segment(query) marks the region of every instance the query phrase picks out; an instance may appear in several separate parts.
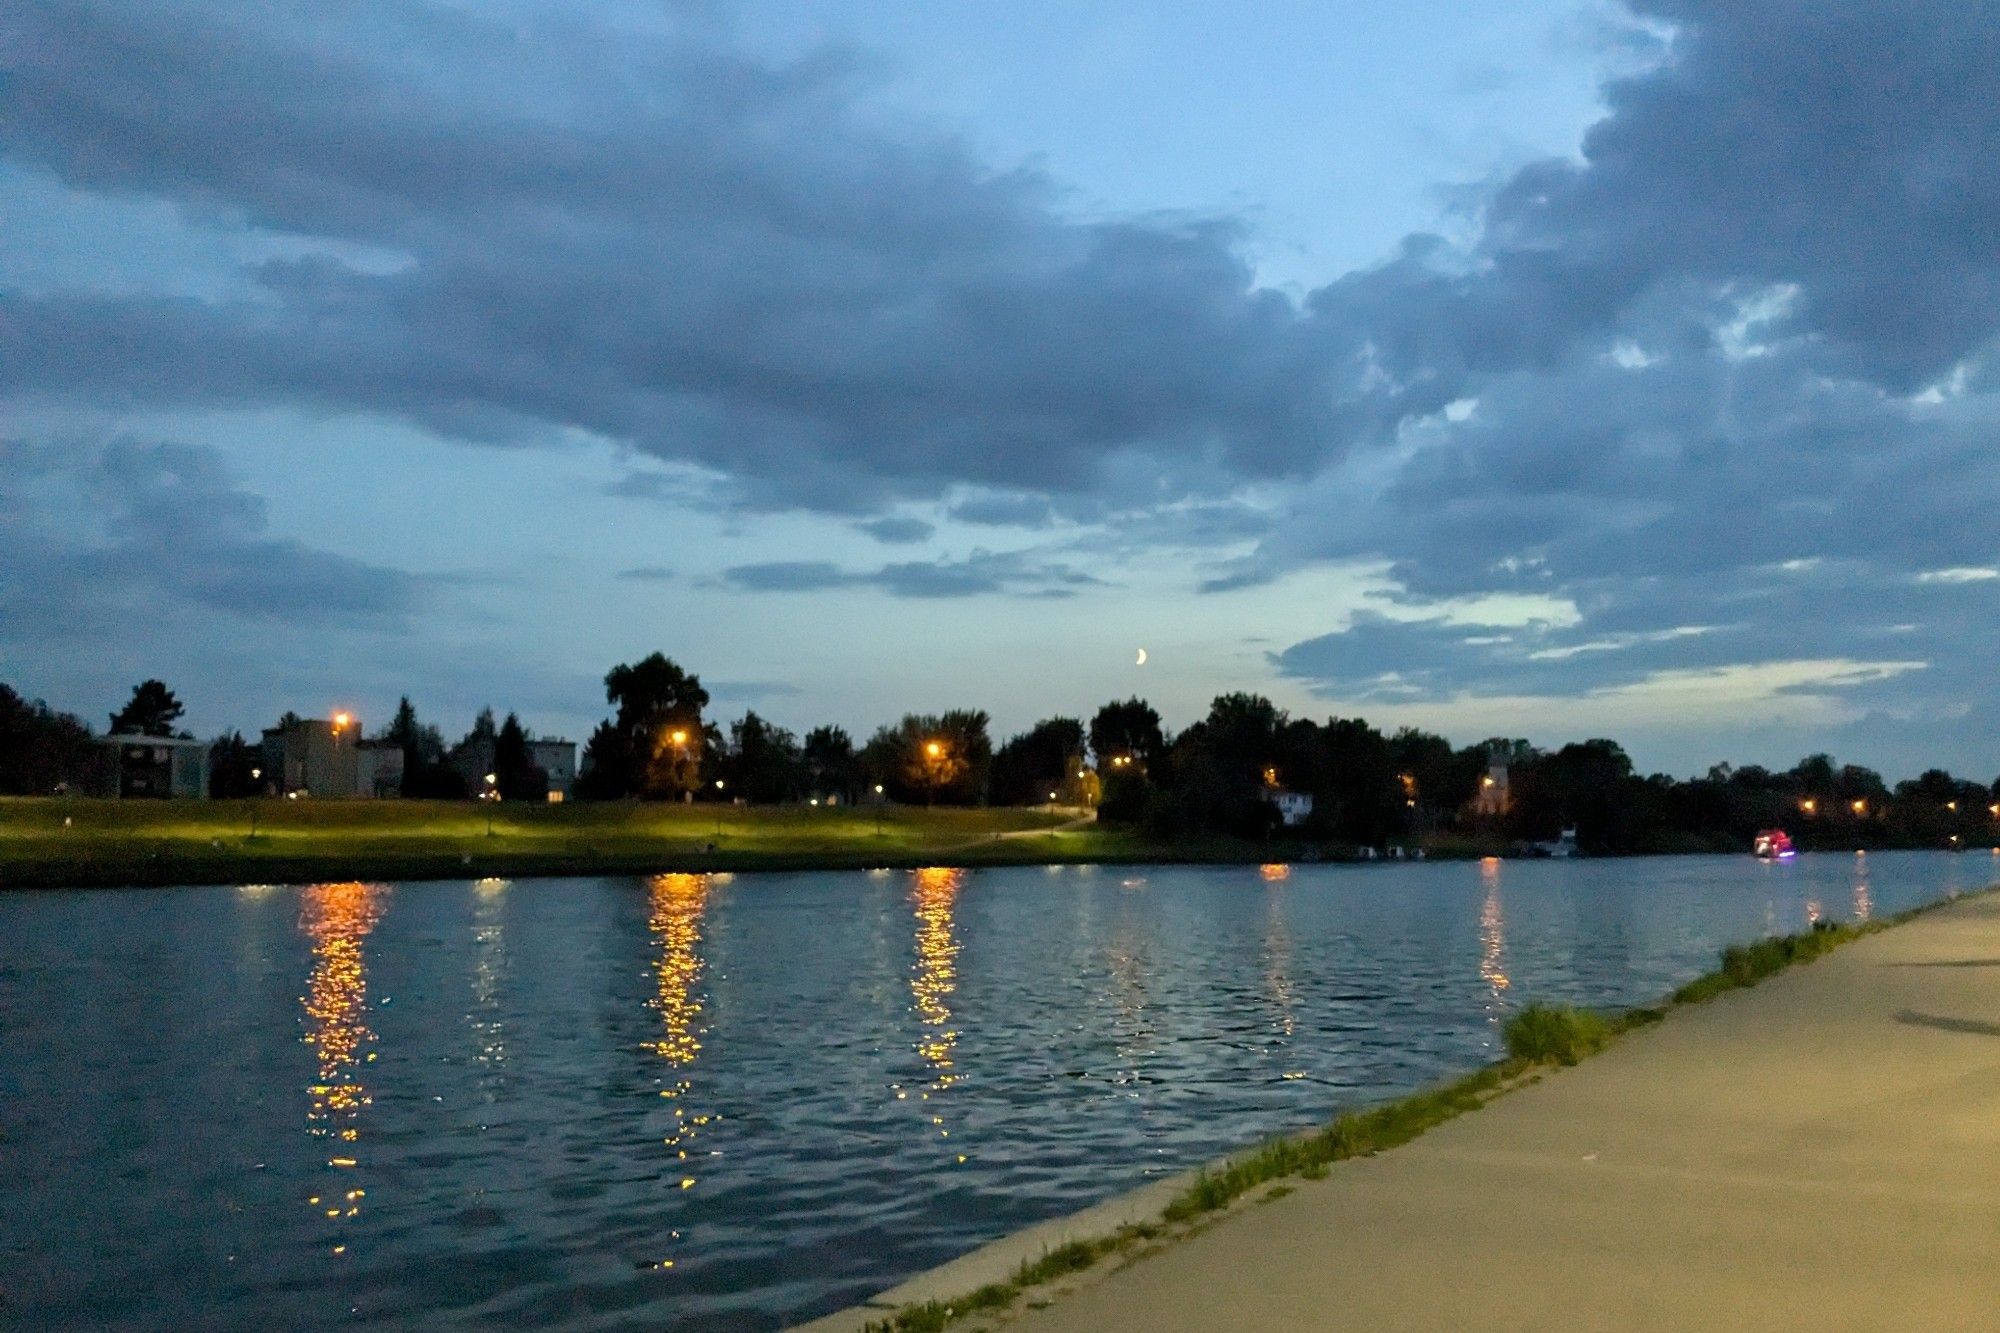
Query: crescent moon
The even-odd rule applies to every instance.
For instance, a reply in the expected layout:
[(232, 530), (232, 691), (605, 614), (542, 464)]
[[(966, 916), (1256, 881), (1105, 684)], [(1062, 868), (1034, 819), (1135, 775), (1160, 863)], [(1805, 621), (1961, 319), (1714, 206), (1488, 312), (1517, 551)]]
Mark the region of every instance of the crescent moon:
[(1147, 650), (1143, 648), (1138, 648), (1135, 665), (1144, 666), (1148, 660), (1148, 655)]

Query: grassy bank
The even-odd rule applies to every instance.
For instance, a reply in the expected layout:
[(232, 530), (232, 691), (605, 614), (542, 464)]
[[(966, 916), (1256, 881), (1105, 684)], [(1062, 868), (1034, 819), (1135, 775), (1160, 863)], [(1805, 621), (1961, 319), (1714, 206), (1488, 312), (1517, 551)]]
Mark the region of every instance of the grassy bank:
[(608, 804), (517, 805), (404, 801), (360, 802), (227, 801), (178, 803), (48, 799), (0, 799), (0, 887), (28, 887), (308, 881), (339, 878), (400, 879), (958, 864), (974, 865), (1152, 858), (1160, 851), (1128, 835), (1091, 826), (1062, 828), (1074, 815), (1037, 810), (884, 808), (879, 819), (871, 808), (757, 807)]
[(956, 1299), (912, 1305), (866, 1327), (867, 1333), (934, 1333), (965, 1320), (998, 1314), (1038, 1295), (1036, 1289), (1104, 1263), (1130, 1263), (1197, 1231), (1236, 1205), (1276, 1199), (1293, 1191), (1292, 1180), (1322, 1178), (1336, 1163), (1392, 1149), (1560, 1067), (1570, 1066), (1613, 1045), (1627, 1033), (1659, 1022), (1676, 1007), (1705, 1003), (1728, 991), (1750, 986), (1792, 966), (1813, 961), (1843, 945), (1899, 924), (1955, 898), (1857, 926), (1822, 922), (1814, 930), (1724, 949), (1717, 969), (1683, 986), (1660, 1005), (1609, 1013), (1533, 1003), (1516, 1013), (1504, 1027), (1506, 1058), (1451, 1081), (1384, 1104), (1347, 1113), (1321, 1128), (1272, 1140), (1201, 1173), (1151, 1221), (1128, 1225), (1101, 1237), (1073, 1240), (1023, 1264), (1013, 1277)]

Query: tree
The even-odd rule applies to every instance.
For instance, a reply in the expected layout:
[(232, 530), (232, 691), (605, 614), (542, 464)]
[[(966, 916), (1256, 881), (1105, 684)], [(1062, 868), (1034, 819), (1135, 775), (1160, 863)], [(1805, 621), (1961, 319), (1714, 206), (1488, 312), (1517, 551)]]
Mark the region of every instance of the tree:
[(1057, 717), (1040, 721), (1027, 732), (1008, 740), (994, 756), (989, 796), (995, 805), (1033, 805), (1059, 798), (1065, 791), (1073, 798), (1080, 794), (1079, 785), (1084, 764), (1084, 726), (1078, 719)]
[(844, 802), (853, 803), (859, 775), (853, 742), (845, 730), (836, 726), (821, 726), (808, 733), (804, 741), (802, 756), (808, 790), (822, 798), (838, 797)]
[(1222, 832), (1243, 838), (1266, 837), (1278, 818), (1270, 796), (1278, 788), (1312, 789), (1306, 756), (1293, 736), (1289, 718), (1266, 697), (1234, 692), (1214, 698), (1208, 715), (1177, 737), (1164, 763), (1168, 799), (1155, 807), (1154, 817), (1162, 831), (1177, 834)]
[(380, 739), (398, 745), (404, 753), (404, 767), (406, 776), (420, 766), (423, 760), (421, 749), (421, 727), (411, 700), (406, 694), (400, 698), (398, 707), (391, 722), (381, 735)]
[(533, 763), (528, 748), (529, 735), (522, 726), (516, 714), (510, 712), (495, 736), (493, 767), (498, 794), (505, 800), (545, 800), (548, 792), (548, 774)]
[(110, 732), (117, 734), (136, 734), (159, 737), (174, 736), (174, 724), (185, 712), (184, 706), (164, 683), (156, 679), (149, 679), (134, 688), (132, 697), (122, 709), (110, 717)]
[(54, 711), (42, 700), (28, 701), (10, 687), (0, 683), (0, 795), (48, 795), (59, 790), (82, 791), (92, 788), (100, 777), (102, 758), (86, 724), (75, 716)]
[(790, 731), (774, 726), (749, 709), (741, 720), (731, 724), (731, 738), (728, 753), (729, 790), (753, 803), (777, 803), (796, 799), (804, 779), (804, 761), (797, 742)]
[(246, 743), (240, 733), (233, 730), (217, 738), (210, 746), (208, 794), (215, 799), (244, 798), (260, 794), (263, 782), (252, 774), (262, 765), (260, 748)]
[(1321, 730), (1322, 766), (1315, 789), (1314, 823), (1355, 846), (1380, 847), (1397, 837), (1407, 827), (1407, 812), (1397, 764), (1388, 739), (1362, 719), (1330, 718)]
[(986, 713), (978, 710), (956, 710), (939, 715), (906, 715), (896, 726), (880, 728), (862, 753), (863, 780), (882, 783), (900, 800), (922, 800), (929, 804), (976, 804), (983, 798), (993, 759)]
[(627, 737), (612, 721), (606, 721), (599, 724), (584, 744), (575, 789), (580, 799), (616, 799), (633, 794), (632, 775), (634, 765)]
[(461, 747), (479, 742), (492, 742), (497, 740), (498, 730), (493, 709), (490, 705), (482, 708), (476, 716), (471, 728), (461, 742)]
[[(1167, 746), (1159, 715), (1147, 702), (1136, 698), (1109, 703), (1100, 708), (1090, 722), (1088, 736), (1091, 751), (1101, 772), (1109, 768), (1135, 768), (1142, 775), (1165, 756)], [(1130, 763), (1113, 765), (1114, 758), (1124, 758)]]
[(905, 744), (902, 774), (906, 783), (923, 793), (927, 805), (934, 804), (938, 794), (956, 782), (965, 773), (967, 765), (964, 754), (946, 738), (938, 736), (925, 736)]
[(607, 701), (617, 709), (614, 725), (623, 738), (626, 773), (619, 794), (635, 794), (652, 798), (690, 795), (700, 784), (706, 737), (700, 717), (710, 698), (696, 677), (657, 652), (634, 664), (615, 666), (605, 677)]

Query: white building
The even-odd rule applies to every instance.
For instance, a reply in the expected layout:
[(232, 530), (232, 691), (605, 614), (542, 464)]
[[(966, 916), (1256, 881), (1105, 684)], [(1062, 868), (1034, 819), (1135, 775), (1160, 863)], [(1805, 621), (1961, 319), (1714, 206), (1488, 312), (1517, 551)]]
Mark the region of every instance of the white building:
[(114, 768), (112, 791), (119, 798), (202, 799), (208, 796), (210, 746), (208, 742), (172, 737), (154, 737), (135, 733), (111, 734), (99, 742), (110, 754)]
[(547, 775), (548, 798), (552, 803), (566, 800), (575, 783), (577, 762), (577, 744), (566, 740), (550, 738), (530, 741), (527, 746), (529, 761)]
[(1311, 815), (1315, 801), (1311, 794), (1278, 789), (1270, 792), (1268, 798), (1276, 809), (1284, 826), (1291, 827), (1300, 825)]
[(1480, 786), (1473, 800), (1474, 814), (1485, 817), (1504, 815), (1509, 808), (1510, 800), (1508, 764), (1501, 762), (1492, 762), (1480, 782)]
[(263, 732), (261, 751), (264, 786), (275, 794), (325, 798), (388, 797), (400, 795), (403, 776), (403, 751), (393, 742), (364, 740), (360, 721), (342, 712), (327, 720), (295, 719)]

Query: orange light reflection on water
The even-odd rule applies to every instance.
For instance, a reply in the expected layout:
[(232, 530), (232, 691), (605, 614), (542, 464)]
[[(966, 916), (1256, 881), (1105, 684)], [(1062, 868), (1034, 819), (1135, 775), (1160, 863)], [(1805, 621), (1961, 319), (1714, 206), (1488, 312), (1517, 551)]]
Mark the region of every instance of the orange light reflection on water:
[(1478, 973), (1490, 992), (1487, 1006), (1490, 1020), (1497, 1026), (1503, 1018), (1511, 982), (1506, 970), (1505, 920), (1500, 893), (1502, 863), (1498, 858), (1486, 857), (1480, 863), (1480, 874), (1484, 892), (1480, 916), (1481, 956)]
[[(715, 1116), (695, 1113), (687, 1103), (694, 1084), (689, 1074), (702, 1049), (704, 1003), (698, 986), (704, 967), (701, 953), (703, 917), (712, 885), (708, 875), (665, 874), (649, 880), (649, 927), (659, 952), (655, 965), (655, 992), (647, 1005), (659, 1014), (662, 1035), (642, 1045), (668, 1065), (659, 1094), (672, 1105), (672, 1124), (662, 1138), (680, 1174), (673, 1178), (678, 1190), (691, 1190), (696, 1184), (690, 1147)], [(674, 1267), (672, 1258), (661, 1258), (653, 1266), (662, 1269)]]
[[(311, 885), (302, 894), (300, 928), (310, 941), (313, 964), (302, 1003), (307, 1027), (302, 1039), (315, 1049), (318, 1080), (309, 1086), (308, 1131), (328, 1143), (327, 1165), (344, 1170), (357, 1167), (361, 1111), (372, 1103), (362, 1069), (376, 1059), (375, 1035), (367, 1025), (366, 969), (363, 943), (380, 917), (389, 890), (379, 885), (351, 882)], [(344, 1182), (341, 1188), (325, 1187), (308, 1204), (332, 1220), (356, 1218), (365, 1190)]]
[[(952, 1026), (950, 999), (957, 987), (957, 958), (961, 947), (955, 935), (955, 902), (966, 878), (964, 870), (953, 868), (923, 868), (913, 873), (911, 899), (916, 921), (915, 941), (916, 955), (910, 982), (913, 1008), (920, 1025), (915, 1049), (931, 1070), (931, 1078), (920, 1098), (928, 1102), (956, 1083), (955, 1050), (959, 1034)], [(928, 1118), (943, 1139), (950, 1133), (934, 1105)]]

